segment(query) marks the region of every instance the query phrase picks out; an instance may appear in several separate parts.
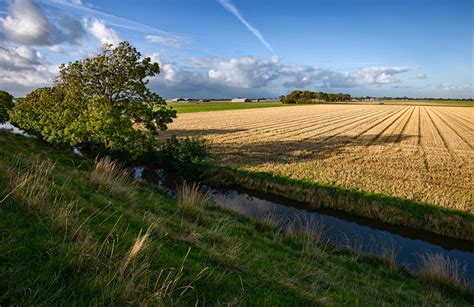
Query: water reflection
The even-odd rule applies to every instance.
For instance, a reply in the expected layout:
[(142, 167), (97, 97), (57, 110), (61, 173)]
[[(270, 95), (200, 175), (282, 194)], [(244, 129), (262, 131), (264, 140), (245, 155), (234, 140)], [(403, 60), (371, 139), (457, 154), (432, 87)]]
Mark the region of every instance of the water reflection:
[[(302, 208), (303, 204), (279, 197), (242, 189), (218, 189), (210, 187), (206, 187), (216, 204), (252, 219), (269, 219), (283, 229), (313, 228), (314, 233), (322, 233), (321, 240), (323, 244), (333, 244), (363, 253), (380, 255), (394, 260), (397, 264), (415, 272), (420, 269), (420, 256), (428, 252), (442, 255), (466, 267), (466, 278), (470, 285), (474, 285), (474, 247), (469, 242), (458, 240), (420, 231), (415, 231), (406, 227), (389, 225), (366, 219), (354, 217), (347, 214), (331, 212), (321, 212), (309, 211)], [(135, 169), (135, 176), (166, 189), (170, 196), (174, 196), (176, 185), (180, 182), (179, 178), (170, 175), (166, 176), (163, 170), (152, 170), (140, 168)]]

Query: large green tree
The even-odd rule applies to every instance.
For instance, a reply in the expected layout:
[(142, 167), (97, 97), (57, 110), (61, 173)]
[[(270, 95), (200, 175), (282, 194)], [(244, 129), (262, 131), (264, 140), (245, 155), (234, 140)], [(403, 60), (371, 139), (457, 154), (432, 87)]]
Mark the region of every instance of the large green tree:
[(2, 90), (0, 90), (0, 124), (4, 123), (4, 122), (8, 121), (9, 117), (8, 112), (14, 107), (13, 96), (7, 92)]
[(94, 145), (109, 151), (126, 152), (135, 157), (145, 152), (154, 150), (157, 144), (156, 136), (160, 130), (165, 130), (176, 115), (175, 111), (167, 107), (164, 100), (148, 88), (149, 77), (153, 77), (160, 72), (158, 63), (153, 63), (150, 58), (141, 58), (141, 54), (127, 42), (122, 42), (116, 47), (105, 44), (99, 53), (91, 57), (61, 66), (59, 75), (53, 88), (44, 88), (34, 91), (18, 101), (11, 113), (12, 122), (24, 130), (37, 135), (52, 143), (62, 143), (87, 146)]

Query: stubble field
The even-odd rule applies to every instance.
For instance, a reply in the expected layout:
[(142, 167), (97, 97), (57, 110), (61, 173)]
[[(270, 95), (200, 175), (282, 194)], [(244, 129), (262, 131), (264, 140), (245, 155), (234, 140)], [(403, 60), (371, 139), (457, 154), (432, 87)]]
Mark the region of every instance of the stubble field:
[(357, 189), (362, 191), (385, 194), (430, 203), (474, 213), (472, 163), (474, 141), (473, 132), (474, 111), (471, 107), (406, 106), (382, 105), (307, 105), (303, 106), (180, 114), (165, 135), (189, 136), (199, 134), (212, 141), (220, 162), (224, 165), (236, 166), (252, 171), (264, 171), (287, 177)]

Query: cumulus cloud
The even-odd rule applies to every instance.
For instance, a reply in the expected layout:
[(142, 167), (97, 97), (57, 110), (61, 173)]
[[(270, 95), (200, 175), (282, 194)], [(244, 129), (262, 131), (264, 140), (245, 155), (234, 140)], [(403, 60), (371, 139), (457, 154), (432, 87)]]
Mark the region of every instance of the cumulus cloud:
[(206, 91), (214, 96), (227, 93), (240, 94), (249, 93), (253, 96), (258, 93), (269, 92), (273, 89), (286, 90), (297, 88), (347, 88), (379, 86), (400, 83), (396, 75), (411, 71), (410, 67), (401, 66), (387, 67), (370, 67), (357, 69), (349, 71), (338, 71), (318, 68), (306, 65), (288, 65), (281, 62), (278, 58), (264, 59), (249, 56), (236, 58), (192, 58), (187, 60), (185, 65), (172, 62), (164, 61), (159, 54), (153, 54), (152, 59), (160, 64), (161, 74), (153, 81), (159, 91), (173, 89), (176, 94), (186, 90), (188, 97)]
[(144, 38), (149, 42), (154, 43), (158, 43), (164, 45), (176, 48), (189, 48), (191, 45), (190, 41), (186, 38), (178, 36), (164, 35), (148, 35)]
[(265, 48), (272, 52), (273, 52), (273, 50), (271, 46), (265, 39), (258, 29), (256, 28), (245, 19), (235, 5), (229, 0), (218, 0), (218, 1), (222, 6), (236, 17), (237, 17), (242, 24), (260, 41)]
[(240, 57), (242, 58), (220, 59), (216, 59), (213, 64), (214, 67), (208, 70), (208, 75), (210, 82), (215, 83), (224, 84), (230, 86), (244, 88), (258, 88), (266, 86), (269, 82), (278, 78), (281, 65), (277, 60), (272, 60), (258, 59), (254, 57)]
[(65, 42), (70, 43), (76, 43), (83, 36), (84, 31), (79, 21), (68, 15), (63, 15), (59, 16), (59, 22), (57, 26), (51, 23), (36, 4), (29, 0), (15, 0), (8, 5), (10, 15), (0, 19), (0, 23), (9, 39), (20, 44), (31, 45), (54, 45)]
[(21, 95), (38, 87), (50, 85), (54, 77), (57, 73), (58, 69), (57, 65), (53, 65), (47, 62), (40, 52), (32, 48), (25, 46), (16, 46), (4, 45), (0, 47), (0, 88), (5, 89), (15, 95)]
[(303, 87), (311, 85), (314, 85), (322, 87), (343, 88), (359, 87), (397, 83), (401, 82), (399, 79), (395, 78), (395, 75), (410, 71), (410, 67), (403, 66), (389, 67), (370, 67), (357, 69), (349, 71), (336, 71), (325, 69), (321, 69), (310, 66), (284, 66), (281, 73), (285, 76), (284, 85), (287, 87)]
[(94, 37), (102, 44), (106, 43), (110, 43), (116, 45), (121, 41), (117, 33), (111, 28), (107, 27), (105, 21), (97, 19), (90, 19), (84, 18), (84, 24), (87, 29), (92, 35)]

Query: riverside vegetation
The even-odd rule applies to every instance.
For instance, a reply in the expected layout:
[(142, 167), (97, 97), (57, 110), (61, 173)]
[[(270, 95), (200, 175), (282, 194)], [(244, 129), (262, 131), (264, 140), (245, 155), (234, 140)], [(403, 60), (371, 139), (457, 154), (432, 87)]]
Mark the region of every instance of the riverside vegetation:
[[(197, 184), (179, 186), (177, 199), (170, 199), (164, 192), (133, 179), (122, 164), (155, 162), (184, 173), (200, 173), (209, 168), (204, 164), (209, 150), (209, 142), (194, 138), (157, 137), (177, 115), (159, 96), (148, 89), (148, 78), (159, 73), (159, 65), (144, 57), (128, 43), (123, 42), (114, 47), (106, 44), (97, 55), (62, 66), (54, 87), (37, 89), (14, 103), (1, 103), (2, 117), (33, 136), (29, 138), (0, 131), (0, 305), (70, 304), (75, 305), (190, 305), (252, 304), (263, 305), (308, 305), (332, 303), (357, 305), (402, 304), (447, 304), (466, 305), (473, 300), (473, 290), (467, 287), (460, 265), (447, 258), (434, 254), (420, 255), (421, 273), (416, 275), (394, 265), (394, 251), (388, 250), (385, 257), (366, 255), (321, 244), (322, 229), (285, 229), (271, 217), (253, 221), (215, 206)], [(80, 148), (85, 157), (72, 154), (72, 146)]]
[(1, 235), (0, 254), (0, 304), (5, 305), (59, 304), (67, 302), (74, 305), (93, 304), (99, 305), (152, 304), (204, 305), (239, 304), (293, 305), (336, 304), (364, 305), (435, 304), (469, 305), (474, 298), (472, 291), (462, 286), (462, 268), (445, 258), (430, 254), (419, 259), (425, 263), (419, 276), (394, 267), (391, 256), (383, 258), (360, 254), (319, 244), (322, 231), (302, 231), (282, 230), (272, 218), (253, 221), (213, 205), (196, 185), (183, 187), (176, 200), (169, 198), (158, 189), (133, 180), (114, 161), (106, 159), (94, 160), (77, 156), (69, 150), (54, 149), (38, 140), (16, 135), (0, 130), (0, 230)]

